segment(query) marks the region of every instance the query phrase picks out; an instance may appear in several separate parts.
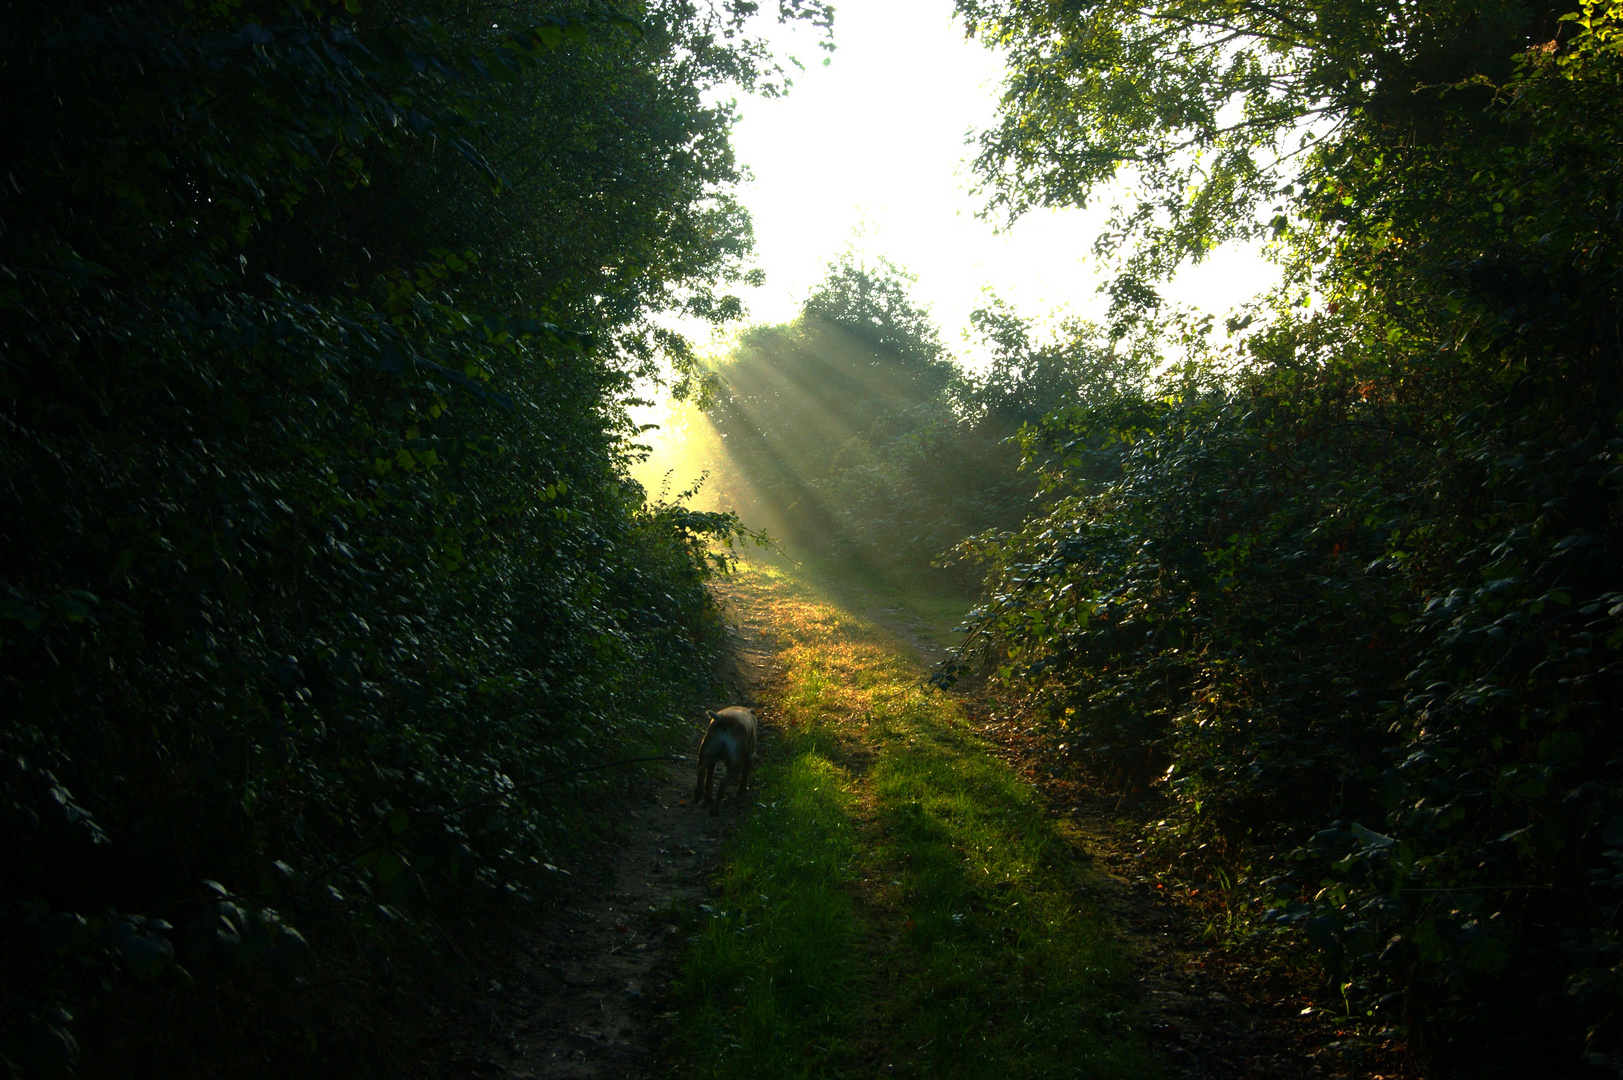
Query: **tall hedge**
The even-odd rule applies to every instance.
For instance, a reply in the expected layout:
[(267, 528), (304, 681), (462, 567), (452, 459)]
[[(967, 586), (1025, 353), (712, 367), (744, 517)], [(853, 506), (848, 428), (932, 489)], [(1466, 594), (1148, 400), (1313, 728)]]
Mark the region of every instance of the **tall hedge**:
[[(0, 148), (0, 750), (0, 1064), (14, 1076), (72, 1072), (87, 1036), (93, 1072), (218, 1072), (191, 1008), (258, 1030), (265, 1053), (233, 1058), (236, 1070), (377, 1069), (308, 987), (393, 979), (432, 920), (478, 895), (524, 897), (547, 882), (604, 773), (540, 782), (575, 767), (658, 752), (705, 677), (715, 624), (704, 582), (738, 520), (650, 503), (626, 474), (633, 432), (623, 411), (634, 378), (686, 350), (657, 320), (677, 308), (721, 320), (738, 313), (723, 284), (744, 271), (749, 221), (730, 200), (729, 111), (702, 98), (721, 79), (771, 86), (777, 69), (741, 28), (741, 7), (219, 3), (12, 3), (0, 8)], [(289, 1008), (264, 1014), (249, 1003), (283, 993)]]

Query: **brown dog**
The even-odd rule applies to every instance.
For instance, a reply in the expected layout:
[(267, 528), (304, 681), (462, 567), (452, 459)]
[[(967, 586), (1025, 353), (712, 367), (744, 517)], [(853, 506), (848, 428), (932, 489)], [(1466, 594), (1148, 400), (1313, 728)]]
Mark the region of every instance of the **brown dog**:
[[(707, 711), (710, 722), (698, 753), (698, 780), (694, 798), (696, 804), (710, 803), (712, 816), (719, 816), (721, 799), (727, 785), (737, 781), (736, 797), (744, 795), (755, 756), (758, 724), (755, 715), (747, 708), (733, 706), (715, 712)], [(727, 766), (726, 775), (712, 796), (711, 787), (716, 766), (724, 760)]]

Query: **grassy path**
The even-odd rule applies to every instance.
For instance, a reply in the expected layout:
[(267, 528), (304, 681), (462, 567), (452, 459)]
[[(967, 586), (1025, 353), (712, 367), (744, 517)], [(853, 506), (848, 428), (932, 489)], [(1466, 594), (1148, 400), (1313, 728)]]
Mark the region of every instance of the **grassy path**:
[(775, 648), (782, 675), (757, 689), (769, 735), (754, 799), (723, 862), (718, 900), (709, 906), (677, 987), (677, 1074), (695, 1077), (895, 1077), (982, 1080), (1048, 1077), (1126, 1078), (1158, 1075), (1154, 1056), (1135, 1033), (1131, 965), (1083, 898), (1086, 871), (1078, 867), (1032, 790), (992, 756), (949, 697), (923, 688), (921, 668), (881, 629), (786, 575), (747, 567), (727, 589), (736, 616), (763, 632)]

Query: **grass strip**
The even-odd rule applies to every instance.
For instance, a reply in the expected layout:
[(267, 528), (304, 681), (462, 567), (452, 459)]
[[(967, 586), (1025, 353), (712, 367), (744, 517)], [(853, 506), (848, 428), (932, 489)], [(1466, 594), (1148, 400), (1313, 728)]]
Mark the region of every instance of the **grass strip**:
[(686, 1007), (679, 1029), (682, 1071), (688, 1075), (778, 1078), (839, 1075), (838, 1064), (850, 1060), (858, 994), (853, 988), (859, 974), (855, 948), (862, 928), (848, 884), (859, 848), (843, 771), (809, 746), (771, 772), (765, 803), (754, 810), (728, 860), (717, 899), (686, 964), (678, 993)]
[(867, 997), (859, 985), (865, 976), (858, 958), (865, 930), (852, 887), (861, 853), (851, 776), (839, 762), (845, 755), (840, 740), (821, 717), (835, 688), (811, 669), (795, 669), (796, 712), (777, 702), (773, 752), (757, 768), (756, 804), (742, 821), (725, 859), (715, 904), (706, 905), (704, 925), (687, 959), (676, 993), (682, 1006), (677, 1032), (677, 1072), (681, 1075), (736, 1078), (836, 1077), (859, 1074), (857, 1036)]
[(1122, 1078), (1152, 1076), (1159, 1071), (1132, 1027), (1135, 1016), (1133, 968), (1104, 922), (1081, 898), (1085, 876), (1055, 833), (1034, 791), (994, 758), (941, 697), (919, 695), (874, 712), (869, 734), (880, 750), (870, 780), (877, 811), (877, 841), (871, 855), (882, 904), (901, 920), (882, 1015), (894, 1057), (888, 1075), (939, 1078)]

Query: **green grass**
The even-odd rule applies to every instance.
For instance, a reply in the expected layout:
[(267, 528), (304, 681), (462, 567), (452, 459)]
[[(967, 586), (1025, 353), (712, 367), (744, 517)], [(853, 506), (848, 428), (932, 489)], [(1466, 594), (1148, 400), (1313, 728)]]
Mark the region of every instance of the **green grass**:
[(955, 648), (963, 643), (965, 635), (954, 630), (964, 623), (970, 611), (980, 603), (979, 598), (951, 593), (933, 592), (914, 589), (879, 594), (879, 600), (889, 600), (888, 606), (898, 607), (912, 618), (915, 630), (919, 636), (945, 648)]
[(1159, 1070), (1132, 1026), (1136, 1014), (1128, 963), (1100, 918), (1081, 899), (1082, 874), (1033, 793), (966, 725), (955, 700), (922, 687), (922, 673), (881, 630), (781, 571), (746, 568), (729, 588), (731, 601), (776, 637), (785, 679), (766, 694), (773, 750), (761, 767), (758, 800), (725, 855), (717, 896), (687, 959), (679, 992), (678, 1071), (684, 1075), (759, 1078), (896, 1076), (926, 1078), (1151, 1077)]
[(1102, 920), (1077, 899), (1082, 881), (1033, 793), (958, 724), (947, 723), (929, 702), (909, 701), (893, 712), (877, 712), (872, 725), (882, 751), (871, 779), (879, 813), (874, 869), (885, 876), (887, 907), (906, 919), (891, 962), (890, 995), (882, 1010), (896, 1058), (893, 1075), (927, 1077), (1129, 1077), (1150, 1074), (1150, 1061), (1133, 1032), (1130, 967)]
[(834, 582), (839, 593), (856, 597), (858, 602), (899, 614), (919, 638), (944, 648), (953, 648), (963, 643), (964, 635), (954, 630), (981, 601), (979, 592), (935, 589), (912, 582), (900, 583), (889, 581), (879, 574), (853, 574), (848, 568), (808, 559), (798, 564), (780, 556), (763, 558), (751, 552), (752, 566), (807, 581)]
[(805, 739), (787, 761), (764, 770), (763, 803), (752, 812), (727, 860), (718, 896), (685, 968), (678, 996), (690, 1006), (680, 1026), (684, 1065), (699, 1075), (739, 1077), (827, 1076), (829, 1064), (849, 1058), (857, 1014), (861, 920), (849, 886), (860, 845), (852, 819), (848, 777)]

